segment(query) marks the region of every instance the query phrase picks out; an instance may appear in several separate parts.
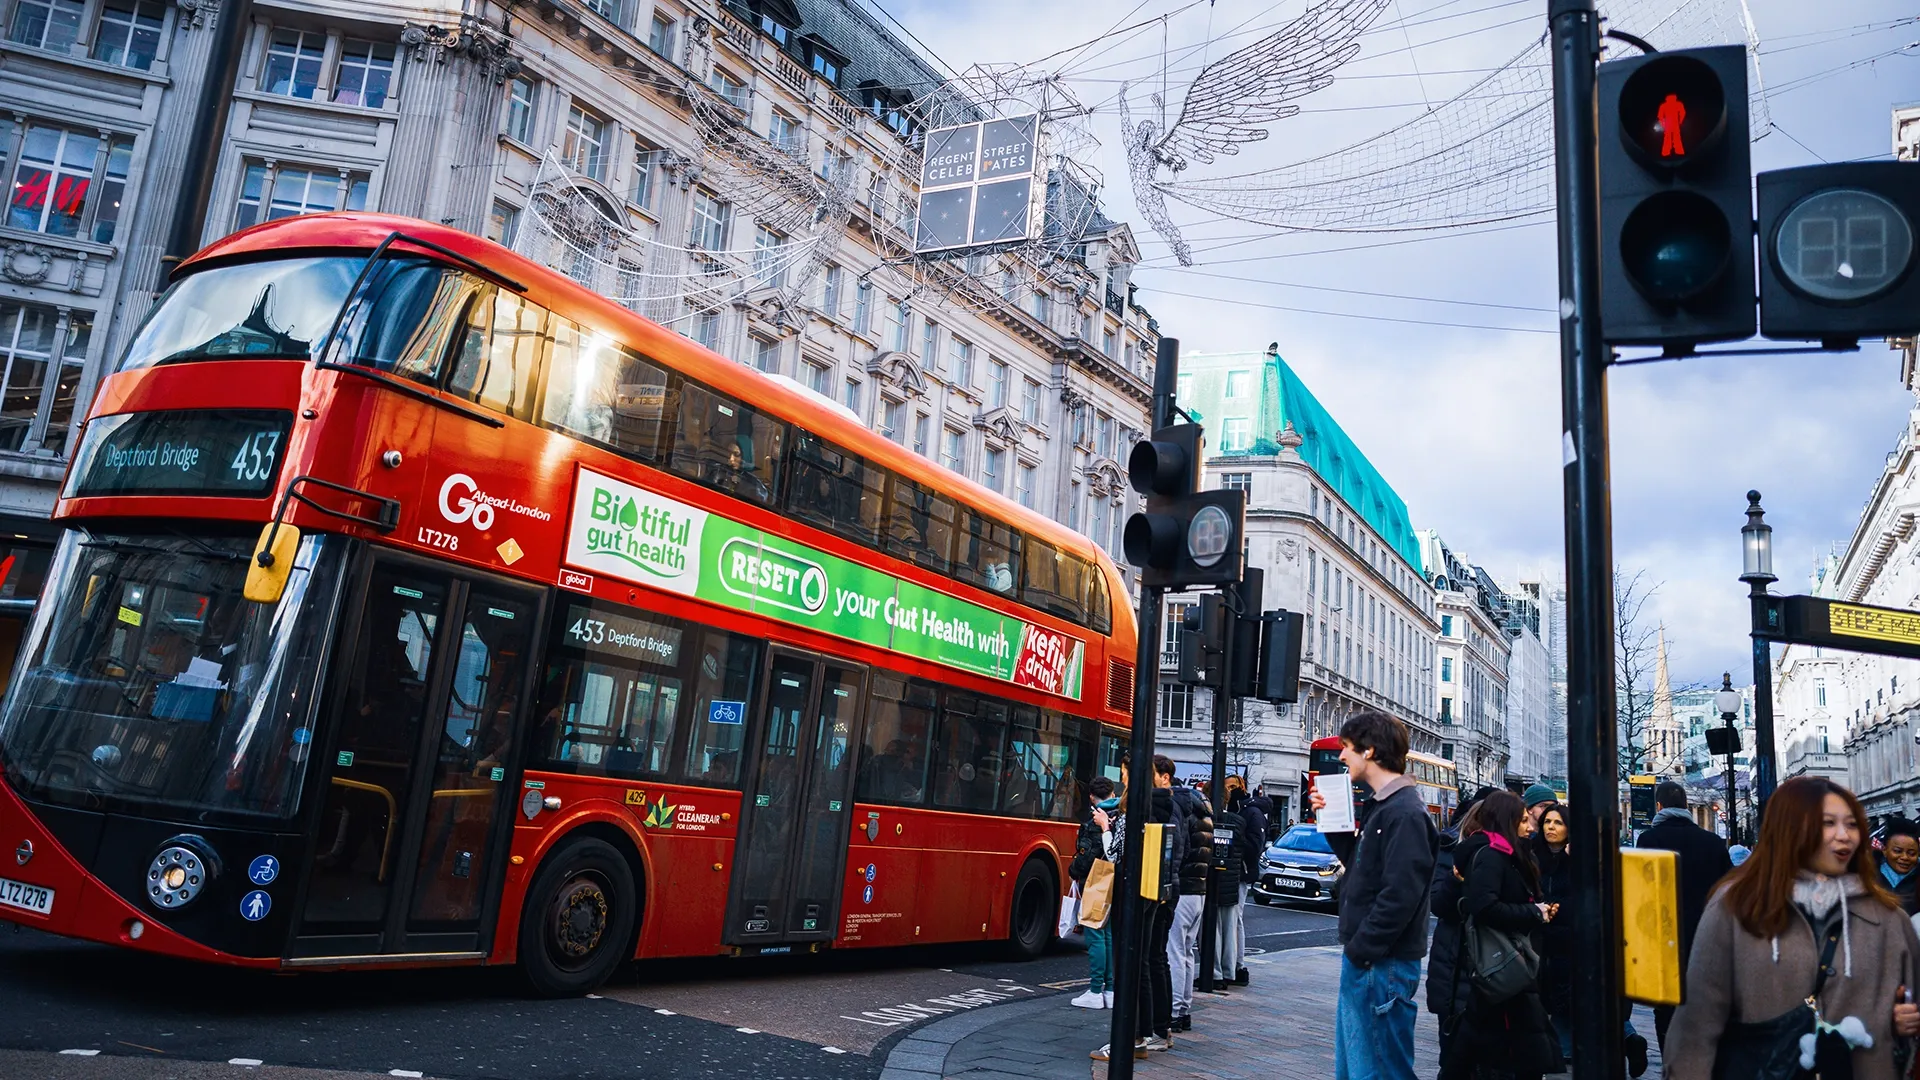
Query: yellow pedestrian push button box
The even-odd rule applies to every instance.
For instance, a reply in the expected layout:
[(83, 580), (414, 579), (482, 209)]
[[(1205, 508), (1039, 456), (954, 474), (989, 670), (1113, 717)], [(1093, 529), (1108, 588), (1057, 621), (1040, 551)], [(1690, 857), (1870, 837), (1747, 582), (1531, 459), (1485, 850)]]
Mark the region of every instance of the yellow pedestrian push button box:
[(1623, 847), (1621, 851), (1621, 907), (1623, 928), (1625, 993), (1630, 999), (1650, 1005), (1678, 1005), (1682, 999), (1681, 961), (1679, 949), (1680, 919), (1678, 892), (1678, 854), (1670, 851)]

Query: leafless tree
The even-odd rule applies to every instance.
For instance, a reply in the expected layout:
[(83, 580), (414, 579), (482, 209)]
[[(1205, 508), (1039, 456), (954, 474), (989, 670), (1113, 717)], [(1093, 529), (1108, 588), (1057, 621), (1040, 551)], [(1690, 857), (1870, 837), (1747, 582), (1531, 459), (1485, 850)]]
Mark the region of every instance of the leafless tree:
[(1649, 727), (1655, 704), (1654, 686), (1658, 630), (1658, 624), (1645, 618), (1645, 608), (1661, 584), (1648, 581), (1645, 569), (1628, 575), (1616, 569), (1614, 575), (1615, 669), (1619, 780), (1624, 784), (1630, 776), (1645, 772), (1649, 761)]

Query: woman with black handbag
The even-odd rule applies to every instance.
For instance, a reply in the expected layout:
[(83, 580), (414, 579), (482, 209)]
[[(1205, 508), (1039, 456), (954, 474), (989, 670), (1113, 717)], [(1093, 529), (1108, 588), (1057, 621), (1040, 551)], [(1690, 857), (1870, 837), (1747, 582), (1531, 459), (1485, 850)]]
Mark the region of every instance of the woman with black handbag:
[(1865, 813), (1852, 792), (1823, 778), (1804, 776), (1787, 780), (1768, 798), (1759, 843), (1709, 902), (1695, 938), (1687, 969), (1685, 1002), (1678, 1008), (1668, 1035), (1665, 1078), (1672, 1080), (1893, 1080), (1908, 1075), (1920, 1014), (1909, 993), (1919, 977), (1920, 938), (1878, 875), (1864, 835)]
[(1442, 1072), (1445, 1076), (1497, 1077), (1528, 1080), (1562, 1069), (1559, 1045), (1539, 994), (1537, 932), (1553, 918), (1554, 906), (1540, 901), (1538, 873), (1521, 842), (1525, 808), (1519, 795), (1497, 790), (1484, 799), (1477, 812), (1479, 832), (1461, 842), (1455, 854), (1455, 873), (1462, 876), (1460, 911), (1465, 927), (1459, 961), (1470, 969), (1468, 1003), (1447, 1043)]

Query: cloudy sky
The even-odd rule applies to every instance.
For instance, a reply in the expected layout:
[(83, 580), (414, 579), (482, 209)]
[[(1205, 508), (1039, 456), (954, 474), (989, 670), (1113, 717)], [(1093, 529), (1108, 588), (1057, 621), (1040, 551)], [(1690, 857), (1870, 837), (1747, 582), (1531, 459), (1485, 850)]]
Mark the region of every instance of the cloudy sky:
[[(1430, 528), (1504, 581), (1563, 566), (1558, 345), (1552, 330), (1557, 259), (1551, 222), (1361, 237), (1275, 231), (1174, 205), (1172, 213), (1196, 251), (1196, 267), (1181, 269), (1135, 207), (1120, 146), (1117, 98), (1124, 84), (1136, 118), (1165, 78), (1171, 112), (1201, 65), (1257, 40), (1306, 7), (1306, 0), (1145, 0), (1137, 8), (1072, 0), (881, 0), (881, 6), (956, 71), (978, 64), (1023, 64), (1058, 73), (1066, 90), (1091, 107), (1089, 161), (1104, 177), (1108, 214), (1131, 224), (1142, 245), (1141, 299), (1188, 351), (1258, 350), (1273, 340), (1408, 503), (1416, 528)], [(1872, 341), (1855, 354), (1702, 359), (1615, 368), (1610, 381), (1616, 562), (1660, 583), (1651, 611), (1666, 625), (1675, 681), (1718, 682), (1719, 671), (1750, 672), (1738, 533), (1749, 487), (1764, 492), (1783, 586), (1799, 592), (1816, 560), (1851, 534), (1864, 501), (1915, 405), (1899, 378), (1897, 354)], [(1890, 155), (1890, 107), (1920, 100), (1920, 25), (1910, 0), (1750, 0), (1773, 128), (1752, 148), (1756, 170)], [(1455, 95), (1522, 50), (1545, 29), (1545, 0), (1393, 0), (1332, 86), (1304, 100), (1302, 115), (1272, 125), (1272, 136), (1228, 164), (1192, 167), (1184, 179), (1291, 164), (1380, 134)], [(1663, 47), (1722, 42), (1665, 38), (1633, 17), (1668, 0), (1620, 0), (1619, 28), (1652, 36)], [(1692, 0), (1703, 26), (1738, 18), (1737, 0)], [(1098, 34), (1144, 22), (1149, 25), (1079, 47)]]

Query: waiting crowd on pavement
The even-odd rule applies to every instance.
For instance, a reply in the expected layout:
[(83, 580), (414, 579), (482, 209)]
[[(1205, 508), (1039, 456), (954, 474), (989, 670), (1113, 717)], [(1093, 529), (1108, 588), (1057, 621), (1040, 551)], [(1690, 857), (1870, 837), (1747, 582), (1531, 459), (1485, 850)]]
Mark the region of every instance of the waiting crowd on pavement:
[[(1571, 878), (1572, 809), (1543, 784), (1516, 792), (1487, 787), (1464, 799), (1442, 830), (1406, 773), (1409, 735), (1400, 720), (1363, 710), (1341, 728), (1341, 760), (1360, 797), (1353, 830), (1323, 834), (1347, 872), (1337, 900), (1341, 971), (1333, 1026), (1337, 1080), (1414, 1080), (1416, 999), (1425, 966), (1425, 1007), (1438, 1021), (1441, 1080), (1526, 1080), (1569, 1071), (1575, 998), (1573, 921), (1580, 918)], [(1663, 781), (1655, 790), (1656, 811), (1633, 844), (1678, 854), (1679, 950), (1684, 1005), (1654, 1008), (1654, 1034), (1667, 1080), (1920, 1080), (1920, 823), (1894, 816), (1869, 838), (1868, 817), (1851, 791), (1827, 779), (1805, 776), (1783, 781), (1768, 800), (1754, 847), (1732, 844), (1697, 823), (1682, 784)], [(1241, 910), (1275, 828), (1272, 801), (1232, 777), (1219, 814), (1202, 791), (1180, 784), (1170, 758), (1154, 757), (1150, 819), (1167, 826), (1172, 852), (1141, 921), (1141, 974), (1134, 1058), (1173, 1050), (1176, 1033), (1193, 1030), (1195, 989), (1248, 986)], [(1112, 1009), (1115, 950), (1110, 919), (1125, 827), (1125, 768), (1119, 783), (1095, 778), (1071, 869), (1073, 900), (1063, 911), (1062, 932), (1080, 932), (1088, 944), (1089, 988), (1071, 1003), (1087, 1009)], [(1639, 1078), (1650, 1068), (1648, 1039), (1628, 1020), (1622, 1035), (1625, 1072)], [(1217, 932), (1208, 951), (1200, 940), (1210, 907)], [(1309, 799), (1316, 816), (1326, 805), (1317, 788)], [(1209, 950), (1216, 961), (1211, 976), (1199, 966)], [(1107, 1061), (1110, 1045), (1090, 1055)]]

